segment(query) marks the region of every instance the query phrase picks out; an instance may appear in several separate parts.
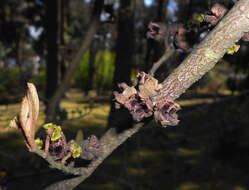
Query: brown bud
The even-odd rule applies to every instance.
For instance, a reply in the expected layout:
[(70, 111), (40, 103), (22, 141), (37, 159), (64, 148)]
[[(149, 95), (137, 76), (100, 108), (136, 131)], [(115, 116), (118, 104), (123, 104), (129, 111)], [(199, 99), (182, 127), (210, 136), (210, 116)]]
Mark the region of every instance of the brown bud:
[(88, 139), (83, 141), (80, 145), (82, 150), (81, 154), (81, 158), (87, 160), (93, 160), (97, 158), (101, 155), (103, 154), (103, 146), (99, 144), (99, 141), (95, 135), (91, 135)]

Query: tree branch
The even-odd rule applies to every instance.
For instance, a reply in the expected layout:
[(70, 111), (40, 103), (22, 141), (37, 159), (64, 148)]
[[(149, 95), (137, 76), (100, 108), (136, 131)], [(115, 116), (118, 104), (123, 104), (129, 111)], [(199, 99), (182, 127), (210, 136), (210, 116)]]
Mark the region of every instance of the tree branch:
[(173, 71), (170, 75), (163, 83), (163, 89), (153, 98), (155, 102), (159, 103), (166, 99), (171, 99), (173, 100), (177, 98), (189, 88), (193, 83), (197, 81), (216, 64), (233, 45), (243, 37), (244, 33), (249, 30), (249, 4), (248, 0), (240, 0), (219, 23), (210, 33), (193, 51), (183, 62), (180, 66)]
[[(215, 65), (218, 61), (244, 34), (244, 33), (249, 31), (249, 0), (240, 0), (209, 35), (203, 40), (183, 62), (180, 66), (175, 69), (166, 80), (162, 83), (163, 87), (153, 98), (153, 102), (155, 102), (159, 105), (169, 99), (174, 100), (177, 98), (189, 88), (192, 84), (198, 80)], [(62, 170), (62, 171), (77, 175), (76, 177), (55, 183), (47, 187), (46, 190), (68, 190), (74, 188), (92, 174), (95, 170), (116, 148), (130, 137), (135, 134), (138, 130), (144, 126), (144, 123), (138, 123), (131, 128), (118, 134), (115, 127), (110, 128), (100, 140), (100, 145), (103, 146), (103, 154), (89, 164), (88, 167), (73, 168), (54, 161), (49, 155), (46, 159), (52, 167)], [(38, 155), (43, 156), (43, 151), (35, 150)]]
[(175, 51), (175, 49), (170, 47), (166, 47), (168, 48), (166, 49), (164, 54), (163, 55), (158, 61), (154, 63), (149, 73), (151, 76), (154, 76), (155, 73), (162, 64), (168, 59), (169, 59), (169, 58)]
[[(115, 128), (110, 128), (101, 139), (100, 143), (103, 147), (104, 151), (102, 155), (96, 160), (92, 161), (88, 167), (86, 168), (76, 168), (77, 172), (79, 172), (79, 176), (73, 178), (60, 181), (51, 185), (46, 188), (46, 190), (71, 190), (82, 182), (93, 173), (98, 166), (113, 152), (116, 148), (137, 132), (139, 132), (137, 131), (145, 125), (143, 123), (139, 123), (137, 124), (131, 128), (119, 134), (118, 135)], [(55, 163), (54, 166), (59, 164)], [(53, 160), (52, 163), (54, 162)]]
[[(161, 102), (167, 99), (175, 100), (177, 98), (189, 88), (192, 84), (198, 80), (215, 65), (218, 61), (227, 51), (230, 48), (249, 30), (249, 0), (240, 0), (216, 27), (193, 51), (183, 62), (163, 83), (163, 89), (154, 97), (154, 101)], [(48, 187), (47, 190), (52, 189), (72, 189), (83, 181), (93, 173), (97, 166), (101, 164), (106, 157), (129, 137), (136, 133), (144, 124), (140, 123), (118, 135), (116, 133), (114, 128), (109, 129), (102, 138), (100, 143), (104, 145), (104, 154), (96, 160), (91, 163), (87, 168), (80, 170), (82, 171), (81, 176), (59, 182)]]

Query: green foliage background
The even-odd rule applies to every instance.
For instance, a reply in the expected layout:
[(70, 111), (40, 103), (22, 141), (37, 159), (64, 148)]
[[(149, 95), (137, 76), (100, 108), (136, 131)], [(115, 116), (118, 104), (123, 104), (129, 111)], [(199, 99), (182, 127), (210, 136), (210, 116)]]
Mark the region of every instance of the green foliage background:
[[(99, 51), (96, 56), (94, 66), (95, 68), (93, 84), (94, 89), (96, 89), (98, 93), (103, 93), (105, 88), (106, 91), (107, 90), (111, 90), (112, 86), (112, 81), (115, 67), (114, 63), (115, 55), (113, 52), (107, 51)], [(77, 69), (75, 75), (71, 81), (71, 85), (74, 87), (79, 87), (84, 90), (85, 90), (89, 81), (89, 49), (86, 54), (82, 57)]]

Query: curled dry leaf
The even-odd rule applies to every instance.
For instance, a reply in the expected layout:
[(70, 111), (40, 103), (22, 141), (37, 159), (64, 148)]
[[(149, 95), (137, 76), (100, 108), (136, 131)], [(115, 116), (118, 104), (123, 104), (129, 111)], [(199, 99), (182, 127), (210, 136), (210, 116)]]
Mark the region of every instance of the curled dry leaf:
[(39, 112), (39, 100), (37, 92), (35, 86), (31, 83), (27, 83), (27, 93), (25, 97), (23, 99), (21, 105), (20, 113), (19, 118), (20, 125), (19, 125), (22, 130), (23, 134), (25, 138), (26, 144), (29, 150), (29, 151), (34, 152), (36, 147), (35, 142), (35, 138), (34, 140), (35, 134), (35, 128)]

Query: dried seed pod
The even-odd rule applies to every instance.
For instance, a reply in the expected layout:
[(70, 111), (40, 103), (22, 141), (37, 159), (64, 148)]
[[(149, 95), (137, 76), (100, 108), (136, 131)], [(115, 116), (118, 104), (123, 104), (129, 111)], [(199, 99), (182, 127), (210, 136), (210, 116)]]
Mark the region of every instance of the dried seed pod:
[(93, 160), (97, 158), (101, 155), (103, 154), (103, 146), (99, 144), (99, 140), (98, 139), (95, 135), (92, 135), (88, 137), (88, 139), (83, 141), (80, 145), (82, 150), (80, 158), (87, 160)]
[(147, 33), (147, 38), (150, 38), (158, 41), (162, 41), (166, 38), (167, 32), (167, 26), (165, 24), (161, 23), (150, 22), (148, 26), (149, 31)]
[(153, 109), (152, 104), (151, 102), (149, 106), (148, 100), (151, 100), (149, 99), (141, 99), (141, 97), (137, 94), (131, 99), (130, 100), (127, 104), (128, 109), (132, 116), (134, 120), (138, 122), (153, 115)]
[[(158, 83), (156, 79), (149, 75), (144, 72), (139, 72), (137, 75), (138, 82), (135, 87), (130, 87), (124, 83), (119, 86), (125, 90), (121, 93), (114, 93), (116, 102), (120, 108), (122, 106), (128, 109), (134, 120), (138, 122), (150, 117), (154, 115), (156, 120), (160, 122), (163, 126), (170, 125), (176, 125), (179, 121), (176, 113), (180, 108), (180, 106), (172, 101), (168, 100), (161, 106), (158, 108), (155, 102), (152, 101), (152, 97), (156, 95), (162, 87), (162, 85)], [(88, 156), (84, 156), (90, 158), (92, 157), (91, 152)], [(85, 143), (87, 144), (87, 140)]]
[(158, 23), (150, 22), (148, 27), (149, 31), (147, 33), (147, 37), (161, 42), (162, 41), (163, 41), (166, 48), (167, 48), (170, 46), (172, 46), (178, 49), (188, 50), (190, 47), (189, 43), (187, 40), (186, 36), (189, 32), (193, 32), (188, 30), (187, 30), (183, 24), (179, 23), (166, 24), (162, 23)]
[(130, 97), (131, 97), (138, 92), (136, 90), (134, 87), (129, 87), (126, 83), (122, 83), (118, 85), (120, 86), (119, 87), (123, 89), (123, 92), (121, 93), (119, 93), (116, 91), (113, 92), (115, 98), (114, 99), (116, 103), (115, 105), (116, 109), (118, 109), (128, 101)]
[(206, 13), (204, 17), (204, 20), (209, 23), (210, 23), (211, 26), (215, 26), (224, 16), (227, 12), (228, 11), (227, 8), (220, 4), (217, 3), (213, 5), (210, 11), (211, 11), (210, 13)]
[(157, 122), (160, 122), (163, 127), (166, 127), (167, 125), (172, 126), (174, 126), (178, 124), (179, 123), (178, 116), (176, 112), (180, 110), (180, 106), (174, 102), (169, 100), (166, 100), (164, 104), (154, 112), (154, 117)]
[(158, 83), (158, 80), (153, 77), (149, 75), (144, 72), (139, 72), (141, 73), (138, 73), (137, 77), (140, 78), (139, 87), (138, 85), (139, 92), (138, 90), (138, 95), (143, 103), (144, 104), (147, 106), (148, 110), (150, 110), (152, 111), (154, 106), (152, 100), (151, 102), (151, 97), (157, 94), (158, 92), (162, 87), (162, 85)]
[(245, 32), (243, 38), (242, 36), (242, 40), (248, 42), (249, 40), (249, 32)]
[(186, 37), (187, 33), (192, 32), (190, 31), (189, 31), (185, 28), (183, 24), (178, 24), (177, 27), (177, 32), (175, 33), (174, 40), (174, 44), (175, 48), (179, 48), (184, 50), (188, 50), (190, 47), (189, 42), (188, 42)]
[(55, 141), (51, 141), (50, 139), (49, 149), (49, 153), (53, 158), (55, 160), (59, 160), (66, 156), (68, 152), (68, 148), (66, 138), (62, 131), (61, 133), (61, 137), (57, 140)]

